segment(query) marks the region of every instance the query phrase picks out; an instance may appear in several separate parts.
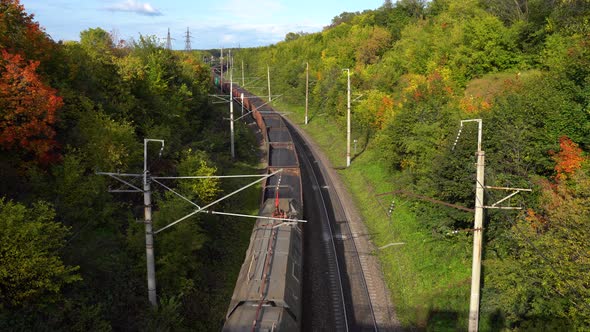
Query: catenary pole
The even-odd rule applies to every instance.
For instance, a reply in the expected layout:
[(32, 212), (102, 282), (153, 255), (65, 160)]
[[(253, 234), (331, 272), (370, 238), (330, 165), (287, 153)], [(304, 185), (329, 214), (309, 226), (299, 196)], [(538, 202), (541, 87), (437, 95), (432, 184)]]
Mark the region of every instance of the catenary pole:
[(148, 298), (152, 306), (157, 307), (156, 279), (155, 272), (154, 244), (153, 235), (152, 213), (151, 208), (151, 192), (149, 176), (149, 171), (147, 165), (147, 146), (150, 141), (160, 142), (163, 149), (164, 145), (164, 141), (155, 139), (144, 139), (144, 164), (143, 181), (144, 203), (144, 218), (145, 228), (146, 250), (147, 279), (148, 287)]
[[(462, 131), (464, 123), (469, 122), (478, 122), (478, 139), (476, 155), (476, 188), (474, 224), (473, 253), (470, 301), (470, 306), (468, 328), (468, 332), (477, 332), (479, 328), (479, 319), (481, 276), (481, 269), (483, 238), (483, 227), (484, 209), (499, 209), (512, 210), (521, 209), (521, 207), (501, 206), (500, 203), (504, 202), (515, 195), (521, 192), (531, 192), (531, 189), (490, 186), (485, 186), (485, 153), (482, 149), (482, 119), (461, 120), (461, 125), (456, 139), (453, 145), (453, 150), (456, 146)], [(513, 191), (505, 197), (490, 205), (484, 205), (484, 188), (491, 189)]]
[(270, 103), (271, 99), (271, 93), (270, 76), (270, 68), (267, 64), (267, 73), (268, 89), (268, 100)]
[[(204, 213), (222, 214), (254, 218), (259, 218), (259, 216), (251, 216), (206, 210), (206, 209), (267, 178), (275, 175), (282, 171), (282, 169), (276, 171), (270, 174), (262, 175), (258, 174), (244, 175), (208, 176), (167, 176), (151, 177), (147, 161), (148, 159), (147, 146), (149, 142), (157, 142), (161, 143), (160, 156), (164, 148), (164, 140), (158, 139), (144, 139), (144, 169), (143, 174), (139, 174), (103, 172), (95, 172), (99, 175), (107, 175), (125, 185), (127, 189), (109, 189), (109, 192), (130, 193), (144, 193), (144, 218), (146, 242), (146, 261), (148, 288), (148, 298), (151, 305), (157, 307), (156, 279), (155, 268), (155, 264), (154, 235), (199, 212)], [(244, 178), (246, 177), (255, 177), (259, 179), (205, 206), (201, 207), (179, 193), (158, 180), (163, 180), (213, 178)], [(195, 206), (198, 210), (193, 212), (166, 226), (153, 232), (151, 186), (152, 181), (169, 191)], [(142, 178), (143, 182), (143, 188), (123, 179), (127, 177)], [(307, 222), (304, 220), (280, 219), (286, 223), (293, 222)]]
[(465, 122), (478, 122), (478, 146), (476, 154), (477, 158), (476, 171), (476, 189), (474, 227), (473, 250), (472, 275), (471, 282), (470, 308), (469, 313), (469, 332), (477, 332), (479, 324), (480, 284), (481, 286), (481, 267), (482, 251), (483, 229), (484, 199), (484, 181), (485, 153), (482, 149), (482, 119), (474, 119), (461, 121), (461, 125)]
[(234, 104), (233, 99), (233, 60), (231, 57), (231, 48), (229, 51), (229, 59), (228, 59), (230, 67), (229, 66), (230, 74), (230, 87), (229, 91), (230, 111), (230, 128), (231, 154), (231, 159), (235, 159), (234, 136), (234, 115), (233, 108)]
[(350, 69), (346, 69), (347, 73), (347, 145), (346, 162), (346, 166), (349, 167), (351, 162), (351, 151), (350, 147), (351, 131), (351, 96), (350, 73)]
[(220, 83), (221, 91), (223, 91), (223, 76), (224, 72), (223, 65), (223, 48), (221, 48), (220, 58), (221, 72), (220, 79)]
[(305, 124), (308, 124), (308, 105), (309, 91), (308, 93), (309, 85), (309, 64), (307, 61), (306, 66), (306, 87), (305, 106)]
[(246, 86), (245, 85), (244, 72), (244, 62), (242, 58), (241, 62), (241, 66), (242, 82), (242, 87)]
[(469, 325), (469, 332), (478, 332), (480, 295), (481, 273), (482, 246), (483, 234), (483, 220), (484, 178), (485, 155), (484, 151), (477, 151), (477, 170), (476, 179), (477, 177), (476, 192), (475, 220), (474, 229), (473, 256), (471, 293), (470, 300)]
[(244, 114), (244, 93), (242, 93), (244, 92), (240, 93), (241, 103), (241, 116), (245, 115)]

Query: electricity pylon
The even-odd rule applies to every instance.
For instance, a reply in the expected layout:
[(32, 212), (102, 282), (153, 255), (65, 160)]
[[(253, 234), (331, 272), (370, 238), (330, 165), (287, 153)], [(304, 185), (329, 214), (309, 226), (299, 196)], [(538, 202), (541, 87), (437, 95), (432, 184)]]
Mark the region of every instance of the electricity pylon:
[(187, 27), (187, 30), (185, 36), (185, 49), (186, 51), (190, 51), (192, 50), (191, 43), (191, 37), (189, 29), (189, 27)]

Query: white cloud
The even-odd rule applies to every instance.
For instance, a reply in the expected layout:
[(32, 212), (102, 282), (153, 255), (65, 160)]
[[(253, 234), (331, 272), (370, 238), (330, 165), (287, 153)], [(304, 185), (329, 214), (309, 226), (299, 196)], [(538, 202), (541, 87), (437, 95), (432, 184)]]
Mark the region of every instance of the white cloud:
[(142, 3), (138, 1), (134, 0), (127, 0), (123, 2), (106, 8), (109, 10), (114, 11), (133, 12), (141, 15), (152, 16), (161, 16), (162, 14), (158, 9), (154, 8), (151, 4), (147, 3)]
[(224, 34), (222, 37), (222, 42), (227, 44), (228, 43), (232, 44), (238, 41), (235, 35), (231, 34)]

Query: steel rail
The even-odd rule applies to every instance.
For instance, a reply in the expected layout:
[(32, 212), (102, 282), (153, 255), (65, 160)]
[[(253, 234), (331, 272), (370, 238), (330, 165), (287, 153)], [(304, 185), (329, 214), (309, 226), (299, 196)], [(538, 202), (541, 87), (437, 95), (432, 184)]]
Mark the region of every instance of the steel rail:
[[(340, 225), (345, 225), (346, 229), (350, 235), (351, 240), (351, 245), (354, 250), (355, 256), (355, 260), (359, 267), (361, 278), (360, 282), (367, 298), (372, 322), (374, 329), (374, 331), (378, 331), (378, 327), (374, 310), (372, 301), (367, 283), (365, 274), (356, 243), (353, 236), (348, 222), (347, 222)], [(335, 212), (337, 207), (346, 215), (344, 208), (339, 196), (335, 194), (336, 198), (333, 202), (337, 203), (338, 206), (332, 206)], [(298, 140), (303, 141), (303, 139), (297, 131), (298, 130), (293, 130), (293, 126), (289, 122), (285, 121), (286, 125), (292, 131), (292, 136), (297, 136)], [(324, 195), (328, 195), (328, 200), (331, 197), (328, 192), (327, 194), (321, 191), (322, 202), (325, 209)], [(331, 182), (327, 176), (323, 176), (325, 180), (325, 185), (333, 185), (327, 182)], [(332, 240), (333, 244), (333, 233), (331, 228), (329, 226)], [(310, 149), (308, 153), (311, 153), (313, 158), (317, 160)], [(314, 171), (313, 174), (317, 184), (317, 178)], [(309, 158), (306, 154), (306, 159)], [(294, 131), (295, 135), (293, 135)], [(343, 299), (344, 302), (344, 296)]]
[[(338, 277), (337, 282), (340, 293), (340, 297), (342, 305), (342, 311), (344, 318), (345, 331), (349, 331), (349, 321), (347, 316), (345, 300), (340, 265), (338, 261), (338, 255), (336, 250), (332, 228), (330, 225), (330, 220), (325, 201), (324, 194), (321, 189), (320, 190), (321, 205), (328, 220), (327, 230), (329, 231), (331, 249), (333, 253)], [(312, 183), (315, 183), (316, 187), (320, 188), (318, 179), (316, 173), (310, 160), (309, 153), (315, 159), (311, 151), (304, 148), (300, 150), (307, 167), (310, 171)], [(291, 133), (294, 142), (298, 141), (300, 147), (303, 147), (307, 145), (303, 139), (296, 130), (293, 129), (290, 124), (285, 121), (285, 124)]]

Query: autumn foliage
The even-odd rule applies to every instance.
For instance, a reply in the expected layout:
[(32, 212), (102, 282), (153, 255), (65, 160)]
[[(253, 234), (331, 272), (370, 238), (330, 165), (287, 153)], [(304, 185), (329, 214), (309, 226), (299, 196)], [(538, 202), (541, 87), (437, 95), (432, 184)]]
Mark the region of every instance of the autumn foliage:
[(43, 72), (39, 65), (45, 65), (53, 55), (54, 44), (47, 36), (31, 14), (27, 14), (18, 0), (0, 0), (0, 148), (13, 151), (18, 149), (32, 156), (37, 160), (43, 163), (48, 163), (56, 159), (57, 155), (53, 150), (56, 144), (54, 140), (55, 134), (53, 127), (56, 120), (56, 112), (63, 104), (62, 99), (56, 95), (56, 91), (44, 83), (39, 72)]
[(56, 95), (56, 90), (44, 84), (35, 71), (39, 65), (39, 61), (25, 61), (21, 55), (10, 54), (6, 50), (2, 50), (0, 56), (0, 147), (9, 150), (22, 149), (33, 154), (40, 161), (44, 163), (49, 162), (56, 157), (52, 152), (55, 145), (55, 131), (52, 127), (56, 120), (56, 112), (63, 104), (62, 99)]
[(585, 159), (582, 154), (582, 150), (571, 139), (566, 136), (562, 136), (559, 140), (560, 144), (560, 151), (556, 153), (553, 153), (553, 159), (556, 163), (555, 168), (556, 173), (557, 171), (556, 179), (559, 180), (565, 179), (569, 175), (580, 169)]
[(18, 0), (0, 0), (0, 48), (14, 54), (22, 54), (28, 59), (40, 60), (44, 63), (52, 56), (54, 44), (47, 36), (38, 23), (34, 21), (34, 15), (26, 13), (24, 8)]

